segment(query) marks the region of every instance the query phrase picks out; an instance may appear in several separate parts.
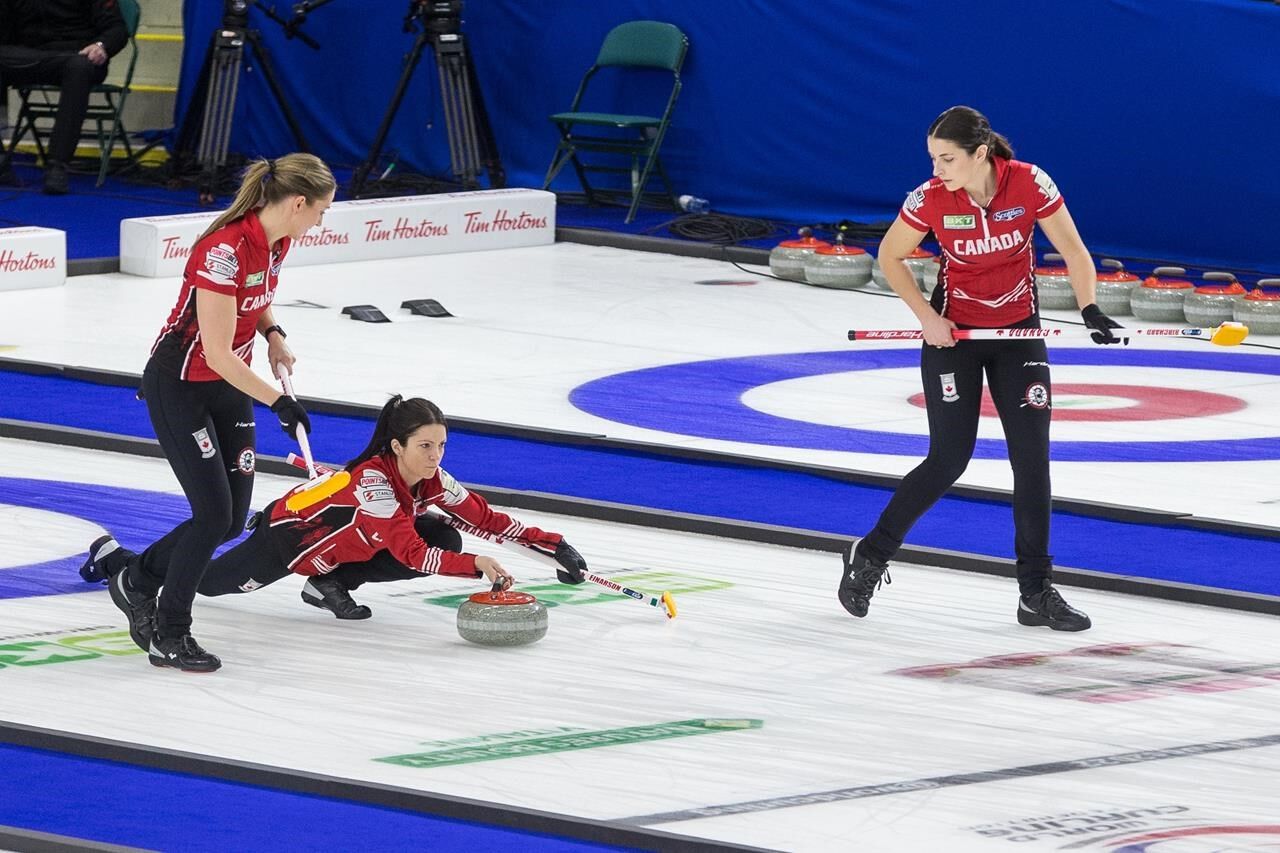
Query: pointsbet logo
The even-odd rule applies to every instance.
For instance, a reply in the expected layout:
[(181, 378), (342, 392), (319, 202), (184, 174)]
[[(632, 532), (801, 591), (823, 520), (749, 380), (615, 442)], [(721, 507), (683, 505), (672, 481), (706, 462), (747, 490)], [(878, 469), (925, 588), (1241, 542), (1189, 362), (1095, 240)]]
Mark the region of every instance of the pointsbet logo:
[[(727, 588), (734, 585), (730, 582), (713, 579), (692, 577), (671, 572), (650, 571), (616, 572), (610, 577), (622, 585), (644, 590), (655, 596), (665, 590), (678, 599), (681, 595)], [(623, 595), (592, 583), (570, 586), (555, 581), (543, 584), (519, 584), (519, 591), (531, 594), (548, 607), (628, 601)], [(430, 604), (456, 609), (471, 596), (469, 592), (428, 597), (424, 600)]]
[(127, 631), (113, 630), (101, 630), (104, 626), (100, 627), (14, 637), (0, 638), (0, 671), (17, 667), (26, 667), (75, 662), (114, 656), (144, 654), (132, 641)]

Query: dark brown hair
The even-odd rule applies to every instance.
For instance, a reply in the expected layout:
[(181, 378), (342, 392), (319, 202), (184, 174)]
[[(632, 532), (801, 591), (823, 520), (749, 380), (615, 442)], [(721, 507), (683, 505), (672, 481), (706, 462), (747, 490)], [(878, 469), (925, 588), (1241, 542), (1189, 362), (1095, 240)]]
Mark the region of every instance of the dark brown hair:
[(424, 426), (437, 424), (447, 427), (447, 423), (441, 410), (436, 404), (422, 398), (405, 399), (395, 394), (381, 409), (370, 442), (362, 452), (345, 465), (348, 472), (372, 457), (391, 452), (391, 443), (393, 439), (405, 445), (412, 434)]
[(954, 106), (943, 112), (931, 125), (928, 132), (929, 137), (952, 142), (972, 156), (981, 145), (987, 145), (989, 154), (1008, 159), (1013, 158), (1013, 150), (1007, 138), (993, 130), (987, 118), (980, 112), (968, 106)]

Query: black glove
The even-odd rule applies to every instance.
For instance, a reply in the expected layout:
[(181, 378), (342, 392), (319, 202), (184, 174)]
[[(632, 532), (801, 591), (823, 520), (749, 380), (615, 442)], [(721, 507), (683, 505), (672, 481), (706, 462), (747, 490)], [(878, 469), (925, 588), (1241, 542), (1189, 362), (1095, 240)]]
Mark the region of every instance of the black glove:
[(583, 557), (566, 541), (562, 539), (558, 545), (554, 554), (554, 559), (563, 567), (557, 570), (557, 576), (559, 581), (566, 584), (574, 585), (583, 583), (585, 579), (582, 572), (587, 571), (587, 565)]
[(1101, 311), (1096, 304), (1090, 303), (1081, 310), (1082, 317), (1086, 327), (1092, 330), (1091, 338), (1097, 344), (1105, 344), (1128, 343), (1128, 338), (1117, 337), (1111, 330), (1124, 328)]
[(301, 404), (295, 399), (286, 394), (282, 394), (270, 408), (277, 416), (282, 429), (288, 436), (295, 437), (297, 433), (297, 428), (300, 424), (309, 435), (311, 428), (307, 413)]

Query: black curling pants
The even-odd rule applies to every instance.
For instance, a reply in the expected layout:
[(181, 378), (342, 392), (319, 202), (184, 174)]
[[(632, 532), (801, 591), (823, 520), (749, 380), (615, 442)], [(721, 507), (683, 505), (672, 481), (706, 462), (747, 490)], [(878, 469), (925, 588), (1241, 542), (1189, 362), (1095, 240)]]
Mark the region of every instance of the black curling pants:
[[(263, 587), (291, 574), (290, 570), (274, 544), (267, 520), (271, 510), (269, 506), (251, 536), (212, 561), (199, 586), (199, 593), (208, 597), (247, 592)], [(369, 561), (343, 564), (325, 576), (339, 582), (350, 591), (367, 582), (383, 582), (424, 577), (423, 573), (410, 569), (398, 561), (386, 550), (380, 550)], [(421, 516), (415, 522), (415, 529), (429, 546), (457, 552), (462, 551), (462, 541), (459, 532), (434, 516)]]
[(146, 549), (130, 564), (129, 585), (149, 595), (163, 587), (157, 604), (156, 629), (163, 636), (179, 636), (190, 631), (192, 603), (215, 548), (241, 534), (252, 494), (255, 466), (255, 425), (251, 399), (225, 381), (195, 382), (182, 380), (156, 368), (153, 360), (144, 370), (142, 388), (155, 434), (191, 506), (192, 516)]
[(926, 459), (905, 477), (874, 527), (858, 546), (867, 556), (885, 562), (892, 558), (915, 523), (966, 470), (974, 449), (978, 431), (984, 374), (1002, 424), (1014, 478), (1013, 505), (1018, 581), (1023, 594), (1038, 592), (1051, 575), (1052, 559), (1048, 551), (1051, 508), (1049, 452), (1051, 390), (1047, 348), (1043, 340), (1002, 340), (998, 341), (961, 341), (951, 348), (922, 347), (921, 369), (929, 425), (930, 447)]
[(48, 142), (47, 151), (49, 160), (67, 162), (74, 154), (86, 112), (91, 88), (105, 79), (108, 68), (106, 64), (96, 66), (78, 52), (69, 50), (48, 50), (15, 45), (0, 45), (0, 78), (8, 87), (32, 84), (52, 84), (60, 87), (58, 109), (53, 130)]
[[(350, 591), (365, 583), (378, 583), (423, 577), (422, 573), (408, 568), (397, 560), (387, 551), (383, 550), (366, 562), (343, 564), (329, 575)], [(462, 552), (462, 541), (460, 533), (441, 519), (430, 515), (423, 515), (415, 519), (415, 528), (428, 546), (456, 552)]]

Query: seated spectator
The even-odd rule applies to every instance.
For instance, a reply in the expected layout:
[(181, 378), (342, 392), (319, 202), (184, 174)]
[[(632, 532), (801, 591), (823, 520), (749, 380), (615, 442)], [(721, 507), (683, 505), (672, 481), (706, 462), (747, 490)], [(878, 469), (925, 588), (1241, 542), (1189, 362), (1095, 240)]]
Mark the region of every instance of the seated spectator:
[(87, 108), (90, 89), (105, 79), (110, 57), (120, 52), (128, 42), (128, 33), (116, 0), (0, 0), (0, 88), (39, 84), (60, 86), (59, 105), (54, 127), (46, 148), (44, 191), (49, 194), (68, 193), (67, 163), (74, 154)]

